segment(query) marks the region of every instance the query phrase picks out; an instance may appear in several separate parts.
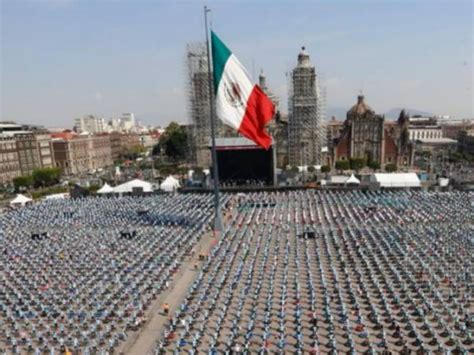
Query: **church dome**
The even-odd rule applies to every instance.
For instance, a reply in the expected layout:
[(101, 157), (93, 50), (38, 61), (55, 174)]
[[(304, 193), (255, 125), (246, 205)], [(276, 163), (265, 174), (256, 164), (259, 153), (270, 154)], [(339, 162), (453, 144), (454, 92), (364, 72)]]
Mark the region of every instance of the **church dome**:
[(362, 115), (369, 111), (373, 111), (372, 110), (369, 105), (366, 104), (364, 100), (364, 96), (363, 95), (359, 95), (357, 101), (357, 102), (348, 112), (348, 114), (354, 115)]

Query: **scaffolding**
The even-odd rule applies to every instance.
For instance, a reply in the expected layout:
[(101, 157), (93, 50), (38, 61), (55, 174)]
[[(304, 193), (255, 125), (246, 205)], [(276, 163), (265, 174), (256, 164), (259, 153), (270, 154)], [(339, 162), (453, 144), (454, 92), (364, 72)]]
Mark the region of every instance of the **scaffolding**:
[[(188, 112), (191, 119), (190, 131), (188, 136), (189, 156), (189, 160), (191, 164), (204, 168), (208, 168), (211, 164), (211, 153), (209, 148), (209, 144), (211, 136), (210, 119), (209, 82), (206, 45), (201, 42), (187, 44), (186, 51), (188, 106)], [(216, 136), (222, 136), (225, 129), (223, 124), (220, 120), (216, 120)]]
[(321, 79), (321, 75), (316, 77), (317, 98), (318, 102), (317, 109), (317, 120), (318, 124), (317, 129), (317, 139), (319, 146), (317, 153), (319, 155), (317, 159), (320, 165), (328, 165), (330, 155), (327, 138), (327, 122), (328, 124), (326, 113), (326, 100), (327, 94), (326, 87)]
[(310, 59), (303, 46), (298, 58), (298, 63), (289, 76), (289, 98), (288, 151), (289, 165), (294, 166), (310, 166), (321, 165), (325, 162), (324, 155), (326, 154), (323, 149), (326, 145), (326, 139), (324, 121), (325, 110), (324, 107), (324, 96), (319, 88), (319, 81), (317, 80), (315, 67), (311, 65)]

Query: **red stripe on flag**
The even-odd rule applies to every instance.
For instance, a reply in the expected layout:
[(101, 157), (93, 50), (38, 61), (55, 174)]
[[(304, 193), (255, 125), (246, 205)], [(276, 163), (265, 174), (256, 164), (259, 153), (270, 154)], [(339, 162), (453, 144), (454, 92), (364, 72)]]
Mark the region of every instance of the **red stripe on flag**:
[(244, 136), (255, 142), (255, 143), (268, 150), (272, 143), (272, 139), (265, 129), (265, 125), (274, 117), (274, 106), (272, 102), (260, 88), (258, 85), (255, 85), (248, 99), (247, 104), (246, 111), (238, 131)]

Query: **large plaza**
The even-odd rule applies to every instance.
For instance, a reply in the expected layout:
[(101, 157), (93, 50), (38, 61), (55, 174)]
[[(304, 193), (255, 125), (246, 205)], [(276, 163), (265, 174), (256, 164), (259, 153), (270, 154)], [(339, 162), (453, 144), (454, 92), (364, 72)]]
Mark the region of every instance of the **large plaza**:
[[(2, 250), (0, 308), (0, 345), (8, 353), (49, 354), (66, 349), (74, 354), (131, 353), (212, 353), (379, 353), (473, 351), (473, 213), (473, 194), (457, 192), (436, 193), (408, 191), (379, 192), (299, 190), (295, 191), (228, 194), (221, 195), (226, 229), (216, 238), (209, 232), (214, 210), (211, 194), (182, 194), (47, 201), (6, 213), (0, 217)], [(163, 314), (162, 305), (169, 302), (169, 314)]]

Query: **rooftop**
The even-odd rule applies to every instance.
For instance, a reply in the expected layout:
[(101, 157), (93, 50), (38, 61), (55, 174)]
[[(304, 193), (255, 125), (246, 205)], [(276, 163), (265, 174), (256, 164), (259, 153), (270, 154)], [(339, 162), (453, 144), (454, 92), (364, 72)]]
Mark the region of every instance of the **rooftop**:
[(351, 108), (348, 112), (348, 114), (354, 114), (361, 115), (369, 111), (373, 111), (372, 110), (369, 105), (365, 102), (365, 99), (363, 95), (359, 95), (357, 98), (357, 103), (353, 106)]

